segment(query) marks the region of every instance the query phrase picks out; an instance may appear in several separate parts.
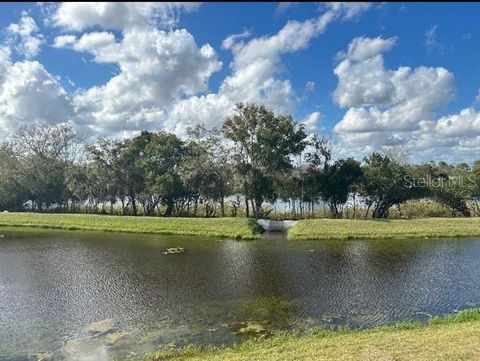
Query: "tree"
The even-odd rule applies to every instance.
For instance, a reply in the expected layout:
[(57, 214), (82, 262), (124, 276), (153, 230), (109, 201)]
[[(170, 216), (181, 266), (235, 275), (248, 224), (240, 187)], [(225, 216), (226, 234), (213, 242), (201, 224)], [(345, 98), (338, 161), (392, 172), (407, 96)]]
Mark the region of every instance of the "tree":
[(126, 186), (123, 178), (124, 172), (120, 159), (121, 149), (121, 142), (111, 140), (104, 138), (99, 138), (96, 143), (85, 145), (88, 164), (84, 170), (86, 178), (85, 191), (87, 195), (87, 199), (96, 199), (93, 203), (110, 202), (110, 214), (113, 214), (113, 209), (116, 202), (120, 200), (122, 204), (122, 213), (125, 214), (125, 199), (127, 196)]
[(372, 218), (387, 218), (389, 209), (393, 206), (403, 203), (407, 200), (420, 196), (421, 188), (409, 186), (408, 179), (407, 167), (391, 160), (387, 155), (382, 155), (379, 153), (375, 152), (364, 159), (366, 163), (363, 168), (362, 189), (361, 194), (365, 199), (368, 208), (373, 207)]
[(33, 125), (20, 128), (11, 138), (10, 147), (23, 166), (18, 169), (20, 173), (19, 177), (22, 179), (29, 194), (28, 198), (32, 203), (32, 207), (40, 211), (55, 205), (66, 205), (69, 199), (69, 195), (65, 183), (66, 170), (80, 156), (79, 140), (74, 130), (69, 124), (54, 125)]
[(331, 165), (326, 166), (323, 179), (323, 183), (321, 187), (322, 198), (328, 203), (331, 212), (334, 218), (338, 218), (342, 216), (339, 207), (347, 202), (349, 194), (353, 191), (353, 186), (358, 183), (362, 175), (362, 170), (359, 163), (351, 158), (337, 160)]
[(8, 144), (3, 144), (0, 148), (0, 210), (22, 210), (25, 204), (29, 200), (29, 196), (25, 181), (21, 176), (21, 172), (20, 171), (24, 164), (22, 160), (18, 158), (12, 149)]
[(468, 165), (464, 163), (456, 164), (451, 164), (441, 161), (437, 165), (433, 162), (411, 166), (413, 173), (418, 181), (416, 187), (423, 189), (423, 195), (451, 209), (454, 214), (458, 214), (464, 216), (470, 216), (470, 210), (468, 205), (474, 196), (476, 183), (474, 180), (475, 176)]
[(144, 190), (141, 194), (141, 201), (144, 207), (146, 214), (153, 215), (155, 208), (159, 202), (166, 205), (165, 216), (172, 216), (174, 212), (174, 208), (176, 201), (184, 196), (184, 189), (178, 172), (178, 168), (185, 154), (186, 150), (184, 144), (176, 135), (163, 132), (149, 133), (148, 142), (145, 146), (144, 151), (141, 157), (137, 162), (138, 167), (143, 173), (145, 185)]
[(305, 146), (306, 135), (302, 126), (295, 123), (291, 116), (276, 115), (265, 107), (254, 104), (246, 104), (238, 103), (234, 109), (235, 114), (226, 119), (222, 129), (226, 138), (233, 142), (232, 152), (237, 171), (241, 177), (246, 200), (253, 199), (255, 217), (259, 218), (261, 214), (261, 206), (265, 199), (272, 201), (276, 199), (274, 184), (275, 175), (290, 170), (292, 166), (291, 157), (301, 153)]
[(233, 189), (232, 168), (228, 161), (227, 153), (221, 137), (221, 132), (216, 129), (208, 130), (202, 125), (187, 130), (190, 140), (187, 146), (188, 151), (181, 167), (181, 173), (184, 184), (194, 203), (193, 215), (197, 216), (197, 208), (198, 202), (203, 203), (206, 217), (211, 216), (215, 214), (216, 204), (220, 203), (220, 214), (223, 218), (225, 214), (225, 198), (232, 193)]
[[(324, 201), (327, 193), (324, 191), (327, 186), (327, 171), (330, 167), (332, 156), (332, 151), (331, 144), (325, 136), (321, 136), (317, 133), (313, 133), (308, 143), (305, 154), (305, 158), (307, 162), (306, 168), (301, 172), (300, 183), (302, 193), (301, 196), (302, 201), (309, 201), (311, 205), (311, 209), (313, 214), (314, 203), (318, 201), (321, 197)], [(299, 212), (303, 213), (303, 208), (301, 207)], [(300, 170), (304, 167), (300, 166)]]

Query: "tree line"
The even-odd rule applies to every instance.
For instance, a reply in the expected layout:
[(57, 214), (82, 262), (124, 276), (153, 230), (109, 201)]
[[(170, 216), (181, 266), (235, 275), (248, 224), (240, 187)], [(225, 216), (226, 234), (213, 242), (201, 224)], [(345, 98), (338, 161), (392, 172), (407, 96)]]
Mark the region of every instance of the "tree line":
[(480, 215), (477, 200), (480, 194), (480, 162), (451, 164), (445, 162), (416, 164), (409, 164), (397, 151), (374, 152), (360, 162), (352, 158), (334, 159), (330, 141), (323, 135), (316, 133), (307, 135), (303, 124), (296, 123), (291, 116), (279, 115), (263, 106), (255, 104), (237, 104), (231, 116), (227, 118), (220, 129), (208, 129), (202, 125), (189, 129), (184, 140), (171, 133), (142, 131), (139, 135), (121, 140), (102, 138), (93, 143), (83, 143), (70, 125), (33, 125), (21, 128), (0, 146), (0, 210), (15, 211), (104, 213), (108, 214), (210, 217), (225, 216), (268, 217), (272, 209), (264, 206), (279, 200), (289, 203), (295, 217), (313, 217), (317, 204), (325, 204), (330, 216), (336, 218), (346, 217), (345, 209), (353, 203), (353, 218), (356, 206), (364, 208), (365, 217), (386, 218), (391, 208), (412, 200), (428, 198), (450, 209), (454, 215), (465, 216)]

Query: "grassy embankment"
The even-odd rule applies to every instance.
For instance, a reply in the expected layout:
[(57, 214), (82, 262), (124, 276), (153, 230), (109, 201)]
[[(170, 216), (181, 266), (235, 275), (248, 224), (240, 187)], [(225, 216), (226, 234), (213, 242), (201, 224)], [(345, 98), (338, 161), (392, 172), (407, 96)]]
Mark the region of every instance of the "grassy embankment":
[(0, 213), (0, 226), (14, 226), (37, 227), (57, 229), (127, 232), (161, 234), (195, 235), (247, 239), (255, 239), (261, 236), (253, 221), (245, 218), (172, 218), (150, 217), (111, 216), (76, 214), (52, 214), (30, 213)]
[(480, 309), (473, 309), (460, 312), (456, 315), (443, 318), (432, 318), (427, 324), (415, 323), (407, 323), (367, 330), (357, 331), (349, 330), (333, 332), (320, 332), (305, 336), (292, 335), (251, 342), (228, 348), (220, 349), (215, 348), (203, 349), (188, 348), (180, 351), (162, 351), (152, 355), (148, 355), (144, 358), (151, 361), (168, 360), (204, 360), (215, 361), (219, 360), (238, 361), (254, 360), (259, 361), (266, 360), (316, 360), (400, 360), (411, 361), (454, 360), (480, 360)]
[(472, 236), (480, 236), (480, 218), (426, 218), (424, 219), (398, 220), (359, 220), (337, 219), (323, 219), (301, 220), (293, 227), (288, 232), (289, 239), (293, 240), (338, 239), (389, 239), (422, 238), (426, 237), (433, 238), (465, 237)]
[[(195, 235), (236, 238), (241, 239), (256, 239), (260, 237), (259, 228), (252, 219), (240, 218), (174, 218), (152, 217), (111, 216), (80, 214), (10, 213), (0, 213), (0, 226), (21, 226), (60, 229), (108, 231), (162, 234)], [(413, 238), (439, 238), (480, 236), (480, 218), (425, 218), (406, 220), (359, 220), (337, 219), (323, 219), (301, 220), (287, 232), (290, 240), (353, 239), (390, 239)]]

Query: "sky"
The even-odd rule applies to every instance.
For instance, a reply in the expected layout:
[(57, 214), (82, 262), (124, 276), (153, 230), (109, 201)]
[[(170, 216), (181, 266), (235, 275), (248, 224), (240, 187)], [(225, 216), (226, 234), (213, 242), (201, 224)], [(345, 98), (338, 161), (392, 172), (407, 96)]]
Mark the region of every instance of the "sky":
[(438, 161), (468, 162), (480, 158), (480, 52), (479, 3), (271, 3), (0, 3), (0, 138), (5, 139), (20, 127), (31, 124), (56, 124), (70, 122), (84, 139), (92, 141), (100, 136), (120, 138), (134, 135), (143, 130), (164, 130), (184, 137), (188, 128), (200, 123), (210, 127), (220, 127), (237, 102), (253, 102), (265, 105), (280, 114), (291, 114), (296, 121), (305, 123), (307, 132), (324, 133), (331, 139), (336, 156), (360, 158), (374, 151), (391, 148), (407, 154), (411, 162)]

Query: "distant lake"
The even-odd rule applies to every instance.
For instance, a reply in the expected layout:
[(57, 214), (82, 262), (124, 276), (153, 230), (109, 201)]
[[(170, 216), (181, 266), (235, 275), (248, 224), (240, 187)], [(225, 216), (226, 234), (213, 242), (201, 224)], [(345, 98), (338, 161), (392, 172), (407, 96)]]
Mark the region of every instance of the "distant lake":
[[(186, 237), (94, 232), (0, 229), (0, 292), (0, 360), (26, 360), (39, 351), (54, 352), (58, 359), (79, 360), (108, 360), (113, 356), (129, 356), (141, 358), (144, 352), (154, 351), (164, 346), (175, 347), (190, 344), (230, 344), (261, 335), (266, 336), (279, 331), (304, 331), (315, 327), (332, 328), (339, 326), (366, 327), (387, 324), (402, 320), (425, 320), (431, 315), (439, 315), (467, 308), (480, 306), (480, 239), (440, 240), (429, 239), (393, 241), (311, 241), (291, 242), (284, 240), (241, 241)], [(181, 247), (186, 251), (180, 254), (163, 254), (166, 248)], [(105, 328), (95, 335), (87, 330), (93, 322)]]

